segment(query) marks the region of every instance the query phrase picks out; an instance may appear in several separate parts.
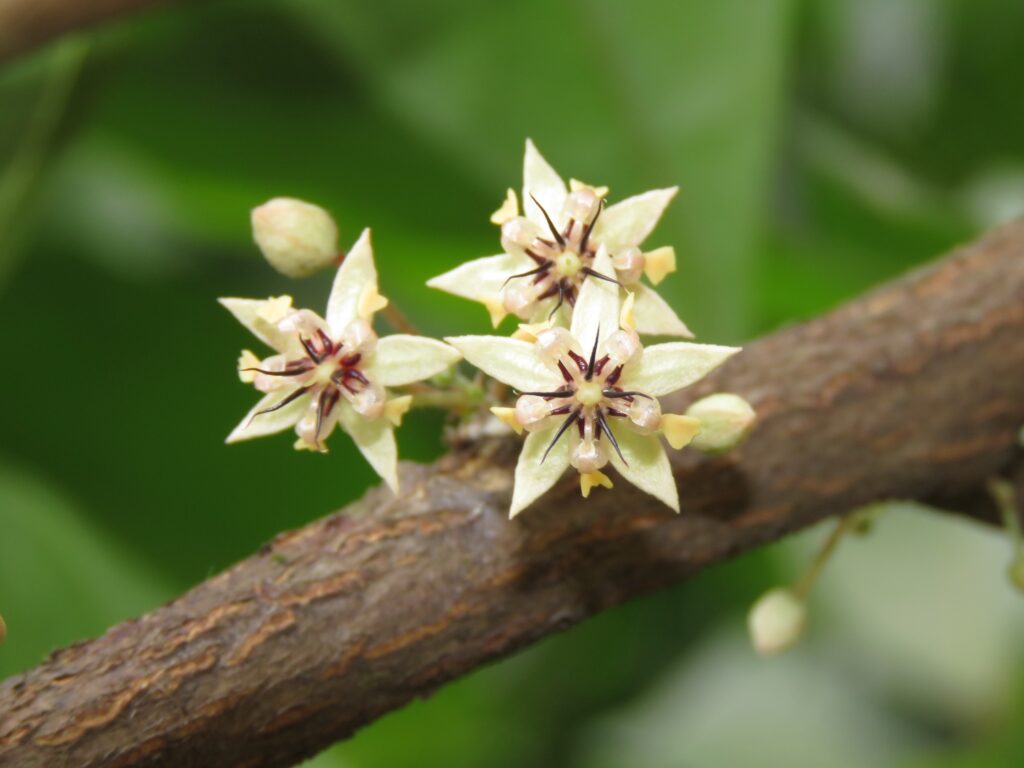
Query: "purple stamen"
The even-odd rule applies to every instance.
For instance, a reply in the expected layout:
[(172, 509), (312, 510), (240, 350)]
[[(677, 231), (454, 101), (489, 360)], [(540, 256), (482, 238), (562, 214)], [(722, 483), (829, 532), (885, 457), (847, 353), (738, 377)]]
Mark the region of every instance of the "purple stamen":
[(578, 411), (572, 411), (567, 418), (561, 425), (545, 452), (540, 463), (544, 463), (550, 452), (555, 445), (576, 419)]
[(546, 221), (553, 236), (559, 245), (564, 247), (565, 243), (565, 239), (557, 229), (544, 207), (539, 203), (535, 197), (531, 194), (530, 196), (533, 201), (541, 211)]

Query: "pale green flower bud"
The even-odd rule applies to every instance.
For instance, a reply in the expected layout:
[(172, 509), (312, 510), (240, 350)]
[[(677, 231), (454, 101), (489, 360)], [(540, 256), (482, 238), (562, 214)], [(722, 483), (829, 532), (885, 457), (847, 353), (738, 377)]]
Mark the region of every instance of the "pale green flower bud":
[(685, 414), (700, 421), (700, 431), (691, 444), (694, 448), (706, 452), (716, 453), (728, 451), (737, 446), (747, 435), (756, 415), (749, 403), (737, 395), (725, 393), (719, 393), (704, 398), (691, 405)]
[(7, 627), (2, 615), (0, 615), (0, 645), (5, 641), (7, 632)]
[(803, 601), (789, 589), (778, 588), (765, 593), (753, 606), (748, 615), (748, 628), (753, 646), (757, 653), (763, 656), (776, 655), (789, 649), (801, 638), (806, 622), (806, 607)]
[(254, 240), (271, 266), (286, 276), (296, 278), (308, 276), (336, 262), (339, 254), (337, 226), (328, 212), (315, 205), (291, 198), (275, 198), (252, 210), (251, 217)]

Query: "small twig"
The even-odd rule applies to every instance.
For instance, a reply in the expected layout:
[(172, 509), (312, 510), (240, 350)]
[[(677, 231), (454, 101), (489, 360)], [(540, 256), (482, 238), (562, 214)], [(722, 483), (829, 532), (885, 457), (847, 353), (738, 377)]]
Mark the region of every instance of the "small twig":
[(422, 335), (420, 331), (394, 303), (389, 301), (381, 312), (387, 322), (396, 332), (414, 335)]

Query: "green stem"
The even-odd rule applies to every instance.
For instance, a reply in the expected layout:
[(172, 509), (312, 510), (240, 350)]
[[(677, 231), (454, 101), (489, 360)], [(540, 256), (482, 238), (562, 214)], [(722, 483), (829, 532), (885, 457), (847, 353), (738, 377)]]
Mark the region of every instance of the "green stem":
[(459, 412), (470, 410), (480, 403), (480, 398), (473, 398), (464, 390), (433, 390), (413, 393), (412, 408), (437, 408)]
[(462, 373), (456, 372), (450, 382), (446, 381), (444, 387), (428, 383), (411, 385), (405, 389), (413, 397), (412, 408), (438, 408), (458, 413), (465, 413), (487, 405), (490, 401), (486, 392), (478, 383), (465, 377)]
[(389, 301), (381, 312), (387, 322), (396, 332), (412, 335), (421, 335), (420, 331), (394, 303)]
[(792, 590), (794, 594), (802, 600), (806, 598), (819, 577), (821, 572), (841, 540), (850, 531), (857, 519), (856, 512), (846, 515), (840, 519), (819, 550), (807, 571), (802, 575), (794, 585)]

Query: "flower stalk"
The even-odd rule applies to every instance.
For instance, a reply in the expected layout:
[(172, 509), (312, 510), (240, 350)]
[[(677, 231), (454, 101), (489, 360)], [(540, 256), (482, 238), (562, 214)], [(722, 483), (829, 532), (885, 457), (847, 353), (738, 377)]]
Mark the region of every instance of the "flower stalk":
[(1013, 558), (1008, 568), (1008, 576), (1012, 585), (1019, 590), (1024, 591), (1024, 539), (1018, 506), (1016, 491), (1012, 483), (1005, 479), (998, 477), (992, 477), (987, 484), (987, 489), (1000, 514), (1004, 526), (1010, 539), (1013, 550)]

